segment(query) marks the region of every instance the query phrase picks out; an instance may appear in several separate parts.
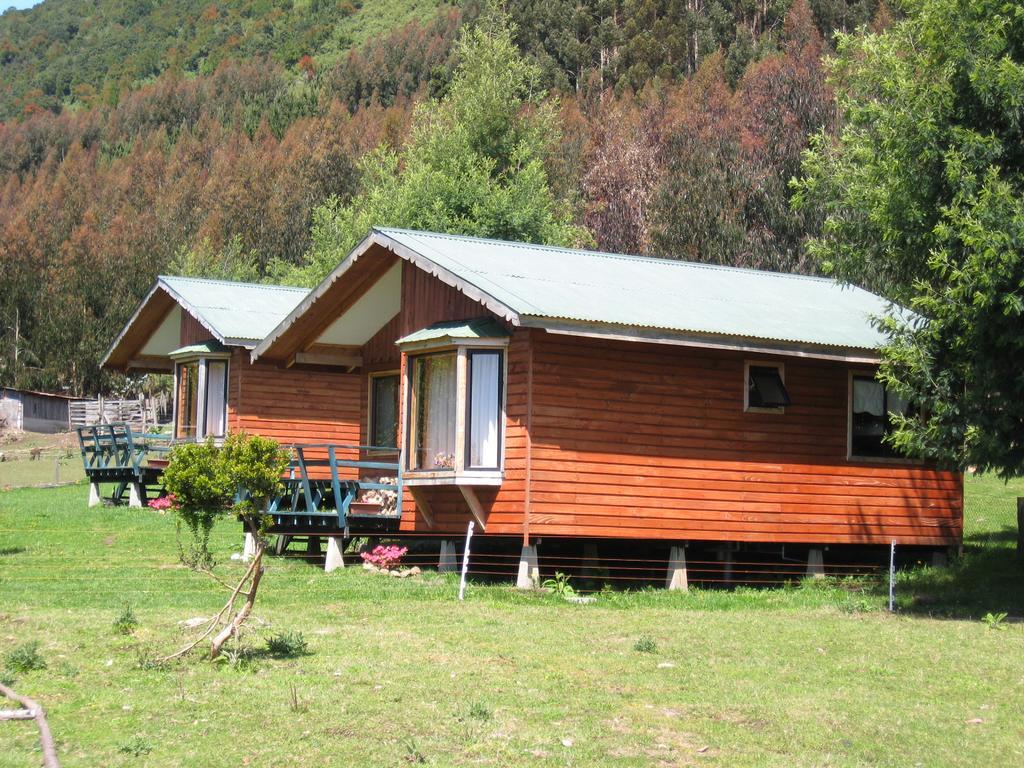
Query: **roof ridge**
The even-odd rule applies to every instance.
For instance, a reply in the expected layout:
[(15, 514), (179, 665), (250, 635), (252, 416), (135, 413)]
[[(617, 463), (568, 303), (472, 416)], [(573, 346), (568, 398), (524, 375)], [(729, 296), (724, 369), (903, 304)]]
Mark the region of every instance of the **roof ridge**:
[(310, 289), (296, 286), (291, 286), (276, 284), (269, 284), (196, 277), (172, 275), (158, 275), (158, 280), (171, 280), (220, 285), (227, 285), (237, 287), (246, 287), (269, 290), (283, 290), (308, 293)]
[[(490, 238), (394, 227), (374, 227), (374, 229), (385, 234), (392, 232), (454, 240), (497, 244), (506, 247), (528, 249), (541, 249), (549, 251), (583, 254), (599, 258), (677, 266), (690, 268), (732, 272), (744, 272), (758, 275), (828, 283), (845, 287), (846, 284), (828, 277), (792, 273), (726, 265), (714, 264), (655, 256), (647, 256), (606, 252), (584, 249)], [(858, 287), (853, 284), (848, 287)]]

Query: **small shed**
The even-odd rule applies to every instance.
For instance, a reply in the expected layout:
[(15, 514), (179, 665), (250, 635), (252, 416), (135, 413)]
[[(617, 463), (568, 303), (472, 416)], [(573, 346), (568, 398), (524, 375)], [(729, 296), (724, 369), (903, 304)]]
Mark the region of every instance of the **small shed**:
[(66, 395), (11, 388), (3, 388), (0, 392), (0, 419), (5, 423), (6, 428), (41, 433), (54, 433), (66, 431), (70, 428), (69, 403), (76, 399)]

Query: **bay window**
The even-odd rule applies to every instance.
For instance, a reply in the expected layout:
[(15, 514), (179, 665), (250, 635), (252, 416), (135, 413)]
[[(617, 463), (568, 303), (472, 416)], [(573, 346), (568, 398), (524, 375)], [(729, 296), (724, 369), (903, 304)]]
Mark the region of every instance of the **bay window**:
[(203, 355), (199, 352), (218, 351), (211, 345), (207, 344), (182, 349), (170, 354), (175, 364), (174, 438), (184, 440), (201, 440), (208, 437), (221, 438), (227, 433), (228, 357), (226, 353)]
[(489, 322), (484, 324), (445, 324), (439, 329), (425, 329), (399, 342), (406, 354), (405, 463), (405, 481), (410, 484), (496, 485), (501, 483), (503, 467), (505, 349), (508, 341), (506, 330)]
[(412, 387), (415, 410), (411, 433), (413, 438), (410, 470), (450, 470), (455, 468), (456, 432), (455, 414), (457, 406), (456, 373), (457, 356), (455, 352), (422, 355), (412, 359)]

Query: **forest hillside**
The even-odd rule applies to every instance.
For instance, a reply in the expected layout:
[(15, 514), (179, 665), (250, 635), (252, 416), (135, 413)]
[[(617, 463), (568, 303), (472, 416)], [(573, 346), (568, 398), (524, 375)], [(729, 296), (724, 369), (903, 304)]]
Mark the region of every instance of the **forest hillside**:
[[(97, 368), (104, 350), (158, 273), (174, 271), (255, 280), (306, 279), (313, 232), (324, 211), (340, 210), (368, 185), (366, 159), (406, 145), (417, 105), (448, 98), (461, 33), (482, 15), (478, 4), (439, 5), (407, 0), (344, 2), (127, 3), (110, 0), (47, 0), (29, 11), (7, 11), (0, 21), (0, 384), (93, 393), (125, 386)], [(835, 0), (743, 2), (694, 0), (517, 0), (507, 3), (514, 43), (537, 77), (530, 81), (544, 111), (552, 115), (549, 145), (540, 160), (554, 199), (589, 245), (600, 249), (791, 271), (811, 271), (801, 244), (820, 227), (814, 207), (791, 210), (791, 185), (810, 135), (834, 130), (834, 104), (823, 66), (836, 30), (888, 25), (891, 13), (884, 3)]]

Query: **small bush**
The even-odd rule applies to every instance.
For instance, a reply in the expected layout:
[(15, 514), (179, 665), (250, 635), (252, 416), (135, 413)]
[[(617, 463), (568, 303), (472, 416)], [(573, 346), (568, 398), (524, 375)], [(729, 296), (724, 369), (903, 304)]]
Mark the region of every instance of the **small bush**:
[(364, 552), (360, 554), (363, 561), (383, 570), (391, 570), (399, 565), (403, 556), (407, 553), (408, 549), (405, 547), (400, 547), (395, 545), (387, 546), (380, 545), (376, 547), (370, 552)]
[(468, 714), (469, 718), (482, 722), (486, 722), (492, 719), (493, 713), (491, 709), (486, 703), (479, 701), (472, 703), (468, 710)]
[(550, 589), (556, 596), (566, 598), (571, 597), (575, 595), (575, 590), (570, 583), (570, 577), (564, 573), (560, 572), (556, 572), (554, 578), (544, 581), (542, 585), (545, 589)]
[(14, 674), (8, 671), (2, 671), (0, 674), (0, 684), (12, 688), (14, 687), (16, 680)]
[(982, 618), (982, 622), (986, 624), (990, 629), (1001, 630), (1006, 629), (1006, 625), (1004, 623), (1008, 615), (1006, 612), (999, 612), (995, 613), (989, 612)]
[(138, 757), (149, 754), (152, 750), (152, 745), (140, 736), (136, 735), (132, 739), (117, 748), (120, 753)]
[(130, 604), (125, 603), (121, 612), (115, 619), (112, 625), (114, 630), (119, 634), (126, 635), (131, 635), (138, 626), (139, 623)]
[(4, 658), (6, 668), (9, 672), (18, 673), (25, 673), (46, 668), (46, 663), (38, 652), (39, 644), (36, 640), (17, 647), (6, 654)]
[(637, 639), (633, 646), (635, 651), (642, 653), (655, 653), (657, 650), (657, 644), (655, 640), (648, 636), (644, 635)]
[(295, 631), (287, 631), (270, 636), (266, 642), (267, 653), (272, 656), (278, 658), (287, 658), (301, 656), (308, 653), (308, 643), (301, 632)]

